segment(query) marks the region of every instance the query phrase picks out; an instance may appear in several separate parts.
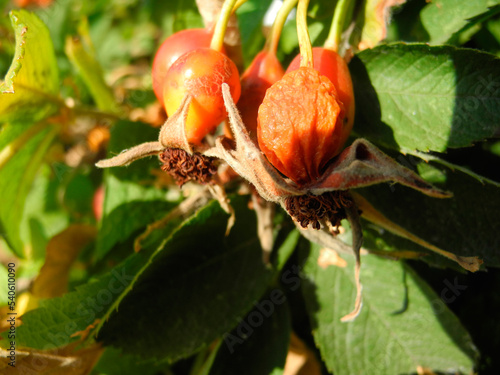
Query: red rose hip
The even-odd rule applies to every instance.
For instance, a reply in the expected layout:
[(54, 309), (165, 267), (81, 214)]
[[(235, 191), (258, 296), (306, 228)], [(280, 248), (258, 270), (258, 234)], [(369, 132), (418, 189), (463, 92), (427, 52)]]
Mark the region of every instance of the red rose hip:
[(212, 31), (204, 29), (187, 29), (178, 32), (168, 37), (161, 45), (157, 51), (153, 62), (152, 71), (152, 81), (154, 93), (160, 102), (163, 103), (163, 84), (168, 70), (177, 59), (184, 54), (190, 51), (201, 48), (208, 48), (210, 45), (212, 37)]
[(264, 99), (267, 89), (284, 76), (284, 69), (274, 53), (266, 51), (260, 51), (256, 56), (241, 78), (241, 97), (238, 106), (243, 122), (252, 136), (256, 135), (257, 125), (257, 119), (258, 109)]
[(237, 102), (240, 96), (241, 89), (238, 70), (234, 63), (222, 53), (208, 48), (202, 48), (184, 54), (172, 65), (166, 75), (163, 89), (164, 103), (167, 113), (170, 116), (177, 111), (184, 97), (188, 94), (193, 97), (189, 109), (186, 122), (186, 133), (189, 143), (200, 144), (203, 138), (217, 127), (227, 116), (222, 95), (221, 83), (228, 83), (233, 100)]

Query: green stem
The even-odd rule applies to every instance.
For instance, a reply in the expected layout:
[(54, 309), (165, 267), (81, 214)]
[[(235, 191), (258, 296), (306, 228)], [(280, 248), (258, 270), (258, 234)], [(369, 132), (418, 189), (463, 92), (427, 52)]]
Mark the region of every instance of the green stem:
[(353, 0), (339, 0), (335, 8), (332, 22), (329, 34), (324, 44), (324, 48), (338, 52), (341, 40), (342, 35), (348, 14), (352, 12), (353, 8)]
[(224, 38), (227, 26), (228, 21), (232, 13), (232, 11), (237, 1), (238, 0), (225, 0), (223, 5), (215, 28), (210, 47), (211, 48), (218, 51), (221, 51), (223, 46)]
[(124, 118), (117, 115), (117, 114), (100, 111), (89, 108), (79, 107), (66, 107), (71, 111), (77, 116), (88, 116), (97, 119), (116, 121), (123, 119)]
[(301, 58), (300, 67), (308, 67), (313, 68), (313, 61), (312, 48), (308, 31), (307, 24), (307, 11), (309, 0), (299, 0), (298, 4), (297, 13), (297, 29), (300, 51)]
[(264, 49), (272, 53), (276, 54), (278, 44), (282, 30), (287, 19), (289, 14), (296, 5), (299, 0), (285, 0), (279, 10), (273, 23), (269, 37), (266, 42), (265, 48)]
[(46, 100), (50, 102), (55, 104), (60, 107), (64, 107), (65, 103), (63, 99), (62, 99), (58, 96), (47, 93), (41, 90), (22, 83), (18, 83), (16, 82), (15, 84), (16, 88), (22, 88), (29, 91), (34, 94), (38, 95), (42, 97)]
[(249, 0), (237, 0), (231, 12), (231, 14), (234, 14), (242, 5), (248, 1)]
[(62, 110), (66, 110), (72, 112), (76, 115), (88, 116), (100, 119), (119, 120), (124, 118), (115, 113), (111, 113), (94, 109), (75, 106), (68, 106), (63, 99), (57, 96), (50, 94), (44, 92), (35, 88), (25, 85), (21, 83), (16, 83), (16, 88), (22, 88), (42, 97), (46, 100), (57, 105)]

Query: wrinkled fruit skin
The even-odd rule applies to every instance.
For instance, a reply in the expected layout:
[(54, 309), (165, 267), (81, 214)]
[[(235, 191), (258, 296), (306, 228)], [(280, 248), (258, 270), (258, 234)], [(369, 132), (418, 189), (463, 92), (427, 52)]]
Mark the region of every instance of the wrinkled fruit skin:
[[(346, 115), (341, 138), (341, 146), (345, 143), (352, 129), (354, 123), (355, 105), (353, 87), (350, 73), (347, 65), (344, 59), (334, 51), (319, 47), (313, 47), (313, 59), (314, 69), (318, 70), (323, 75), (329, 78), (334, 85), (338, 93), (338, 97), (344, 106)], [(287, 73), (299, 68), (300, 64), (300, 55), (296, 56), (287, 69)]]
[(252, 137), (256, 136), (257, 126), (257, 121), (258, 109), (264, 98), (267, 90), (276, 82), (282, 78), (285, 72), (281, 64), (274, 53), (270, 53), (266, 51), (259, 52), (250, 65), (241, 77), (241, 97), (238, 103), (238, 107), (242, 120)]
[(212, 32), (205, 29), (186, 29), (169, 36), (161, 45), (157, 51), (153, 62), (152, 71), (152, 79), (153, 89), (156, 96), (160, 103), (163, 103), (163, 84), (168, 70), (179, 57), (190, 51), (201, 48), (209, 48), (212, 37)]
[(302, 67), (288, 73), (268, 90), (258, 113), (258, 125), (257, 132), (259, 147), (273, 166), (300, 186), (308, 184), (320, 177), (326, 164), (340, 151), (344, 114), (343, 104), (339, 101), (336, 89), (330, 80), (314, 69)]
[(166, 76), (164, 86), (164, 102), (166, 110), (169, 116), (176, 112), (186, 94), (190, 94), (193, 99), (190, 105), (186, 125), (186, 134), (188, 141), (193, 144), (200, 144), (202, 139), (216, 128), (227, 116), (222, 95), (221, 83), (228, 83), (233, 100), (237, 102), (241, 93), (239, 74), (236, 66), (228, 57), (221, 53), (211, 49), (198, 49), (182, 55), (170, 68)]

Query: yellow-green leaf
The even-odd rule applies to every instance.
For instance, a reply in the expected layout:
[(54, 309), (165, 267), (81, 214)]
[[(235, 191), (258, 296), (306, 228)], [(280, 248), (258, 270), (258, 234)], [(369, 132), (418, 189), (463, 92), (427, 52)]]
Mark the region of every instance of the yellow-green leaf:
[(359, 14), (357, 21), (358, 26), (357, 31), (353, 34), (359, 38), (358, 45), (359, 50), (363, 50), (367, 48), (373, 48), (381, 41), (386, 38), (387, 30), (387, 25), (390, 19), (391, 8), (403, 4), (407, 0), (367, 0), (365, 3), (364, 8)]
[(52, 42), (48, 30), (41, 20), (35, 14), (22, 10), (10, 12), (11, 22), (15, 32), (16, 48), (13, 61), (3, 81), (0, 85), (0, 122), (36, 122), (53, 114), (62, 103), (58, 95), (59, 87), (58, 70)]
[[(0, 130), (0, 182), (0, 196), (2, 200), (0, 207), (0, 233), (18, 257), (24, 257), (29, 256), (30, 247), (26, 247), (21, 240), (20, 233), (20, 224), (22, 220), (26, 197), (31, 188), (33, 181), (47, 151), (60, 128), (53, 126), (38, 126), (29, 128), (38, 130), (31, 137), (21, 144), (17, 141), (22, 133), (30, 125), (18, 124), (7, 124)], [(11, 153), (12, 148), (16, 151)]]
[[(84, 35), (81, 37), (74, 37), (68, 36), (65, 45), (65, 52), (70, 61), (77, 70), (91, 93), (95, 101), (97, 106), (100, 110), (114, 113), (118, 112), (118, 107), (112, 91), (105, 81), (103, 71), (90, 44), (90, 37), (85, 26), (80, 28)], [(86, 23), (81, 24), (86, 26)]]

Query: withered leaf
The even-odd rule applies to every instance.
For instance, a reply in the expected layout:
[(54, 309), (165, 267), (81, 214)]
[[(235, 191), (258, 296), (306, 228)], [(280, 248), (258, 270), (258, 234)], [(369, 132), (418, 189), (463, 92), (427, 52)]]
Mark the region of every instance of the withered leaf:
[(32, 375), (84, 375), (89, 374), (104, 350), (98, 345), (94, 345), (90, 347), (78, 350), (74, 350), (74, 345), (72, 344), (66, 347), (54, 350), (47, 351), (35, 350), (16, 350), (16, 356), (15, 367), (9, 366), (10, 358), (10, 354), (8, 350), (0, 349), (0, 373), (7, 375), (17, 375), (21, 374)]
[(67, 291), (67, 287), (70, 268), (80, 252), (85, 246), (95, 239), (97, 232), (95, 227), (83, 224), (73, 224), (52, 238), (47, 245), (45, 262), (33, 284), (31, 292), (35, 296), (41, 298), (50, 298), (59, 296)]

